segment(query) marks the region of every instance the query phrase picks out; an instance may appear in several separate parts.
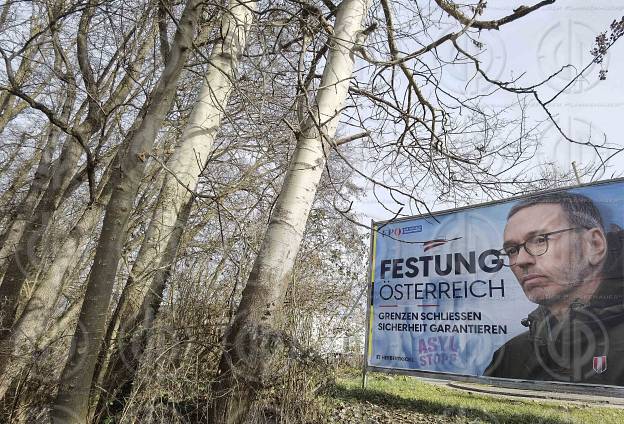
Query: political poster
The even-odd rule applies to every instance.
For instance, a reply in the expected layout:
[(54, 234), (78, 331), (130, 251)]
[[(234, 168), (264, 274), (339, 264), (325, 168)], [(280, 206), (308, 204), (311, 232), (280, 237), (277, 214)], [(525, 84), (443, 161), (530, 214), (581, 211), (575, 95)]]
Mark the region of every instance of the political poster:
[(612, 180), (604, 183), (539, 193), (525, 197), (393, 221), (373, 223), (372, 232), (366, 363), (370, 367), (518, 379), (624, 385), (624, 350), (624, 312), (621, 267), (622, 228), (624, 224), (624, 180)]

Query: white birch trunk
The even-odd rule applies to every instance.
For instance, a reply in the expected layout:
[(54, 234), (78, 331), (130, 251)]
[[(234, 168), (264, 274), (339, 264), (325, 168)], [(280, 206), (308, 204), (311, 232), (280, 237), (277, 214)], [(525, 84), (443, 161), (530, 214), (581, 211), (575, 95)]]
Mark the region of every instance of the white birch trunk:
[(57, 396), (51, 414), (51, 421), (72, 424), (83, 424), (87, 422), (89, 399), (96, 362), (105, 331), (107, 314), (130, 215), (145, 168), (144, 156), (151, 152), (158, 131), (174, 100), (179, 77), (192, 46), (196, 27), (202, 10), (202, 0), (188, 0), (177, 26), (177, 30), (169, 54), (167, 63), (139, 117), (126, 139), (127, 149), (119, 166), (113, 172), (112, 178), (113, 190), (110, 201), (107, 206), (101, 232), (78, 321), (77, 328), (72, 340), (71, 354), (62, 372)]
[(271, 327), (286, 289), (302, 239), (306, 223), (325, 164), (327, 143), (335, 134), (353, 70), (354, 60), (353, 48), (367, 10), (367, 0), (343, 0), (339, 7), (334, 27), (329, 54), (315, 101), (309, 112), (303, 127), (281, 191), (272, 214), (266, 234), (245, 288), (233, 323), (226, 336), (224, 350), (219, 367), (219, 374), (213, 386), (212, 422), (243, 423), (254, 396), (254, 383), (262, 383), (263, 365), (265, 358), (271, 355)]
[(194, 107), (175, 151), (166, 164), (168, 170), (159, 197), (158, 203), (149, 225), (145, 238), (131, 272), (131, 277), (123, 300), (125, 309), (121, 311), (121, 317), (127, 317), (136, 311), (136, 305), (140, 305), (151, 282), (150, 272), (158, 263), (172, 233), (179, 213), (190, 197), (191, 191), (195, 189), (199, 176), (206, 164), (222, 119), (231, 92), (237, 65), (246, 43), (246, 37), (253, 19), (253, 15), (257, 8), (257, 2), (234, 0), (223, 16), (221, 26), (222, 40), (215, 44), (210, 57), (210, 66), (201, 89), (198, 101)]
[[(157, 267), (173, 232), (181, 209), (187, 203), (210, 154), (214, 140), (218, 132), (231, 93), (239, 60), (244, 50), (248, 33), (258, 6), (256, 1), (233, 0), (223, 15), (220, 27), (222, 39), (214, 45), (210, 58), (210, 64), (197, 102), (194, 107), (175, 151), (166, 164), (168, 174), (164, 180), (157, 204), (129, 278), (108, 328), (104, 346), (108, 351), (102, 354), (102, 359), (96, 372), (98, 381), (102, 381), (108, 363), (117, 350), (115, 338), (124, 338), (134, 330), (129, 324), (134, 323), (151, 283), (153, 275), (152, 270)], [(119, 328), (125, 322), (128, 328)]]

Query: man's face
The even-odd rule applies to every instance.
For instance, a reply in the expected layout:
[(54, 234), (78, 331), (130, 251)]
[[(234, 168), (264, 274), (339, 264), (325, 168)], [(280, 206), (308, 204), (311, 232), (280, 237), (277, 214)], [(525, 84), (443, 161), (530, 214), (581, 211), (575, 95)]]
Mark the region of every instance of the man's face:
[[(548, 250), (542, 256), (530, 256), (523, 247), (519, 251), (516, 264), (511, 267), (528, 299), (535, 303), (546, 305), (555, 303), (569, 296), (591, 273), (591, 266), (583, 253), (582, 230), (576, 231), (572, 230), (553, 235), (548, 237)], [(522, 244), (530, 237), (542, 234), (574, 227), (569, 222), (561, 206), (554, 204), (541, 204), (521, 209), (508, 220), (504, 233), (504, 245)]]

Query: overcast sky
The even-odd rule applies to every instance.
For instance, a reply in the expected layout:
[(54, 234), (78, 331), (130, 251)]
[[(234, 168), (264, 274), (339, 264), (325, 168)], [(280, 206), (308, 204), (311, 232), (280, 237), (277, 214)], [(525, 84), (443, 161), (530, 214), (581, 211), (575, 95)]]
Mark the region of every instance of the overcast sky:
[[(609, 29), (611, 22), (624, 16), (624, 0), (603, 0), (592, 2), (573, 0), (565, 1), (559, 0), (553, 5), (547, 6), (522, 19), (504, 26), (500, 31), (482, 31), (480, 37), (487, 50), (480, 56), (487, 73), (502, 80), (509, 80), (524, 72), (523, 80), (526, 85), (540, 81), (566, 64), (573, 64), (580, 70), (593, 59), (590, 52), (597, 34)], [(594, 142), (605, 139), (610, 143), (623, 144), (621, 127), (624, 121), (624, 36), (609, 52), (602, 68), (608, 69), (607, 80), (599, 81), (598, 75), (601, 65), (595, 65), (586, 76), (560, 96), (551, 106), (561, 127), (575, 139), (585, 141), (590, 137)], [(560, 167), (571, 171), (571, 164), (574, 160), (581, 167), (596, 160), (595, 154), (589, 149), (573, 145), (562, 139), (555, 129), (544, 125), (543, 144), (538, 159), (544, 161), (556, 161)], [(472, 94), (483, 93), (487, 88), (483, 81), (474, 78), (467, 86), (475, 71), (467, 65), (454, 68), (445, 73), (443, 83), (448, 89)], [(392, 218), (392, 214), (377, 204), (376, 199), (368, 197), (359, 202), (358, 207), (362, 214), (359, 222), (368, 223), (371, 219), (379, 220)], [(481, 19), (489, 19), (506, 15), (522, 4), (530, 5), (535, 2), (524, 1), (488, 0), (487, 12)], [(569, 69), (556, 78), (542, 91), (544, 98), (561, 89), (574, 74), (575, 70)], [(594, 180), (607, 179), (614, 175), (624, 175), (624, 156), (620, 156), (610, 162), (611, 167), (606, 172), (595, 176)], [(506, 105), (509, 101), (502, 94), (489, 97), (486, 101), (493, 105)], [(531, 120), (543, 120), (545, 116), (536, 106), (530, 110)], [(453, 206), (439, 204), (434, 208), (441, 209)], [(474, 199), (477, 204), (482, 199)], [(581, 182), (590, 182), (587, 178)]]

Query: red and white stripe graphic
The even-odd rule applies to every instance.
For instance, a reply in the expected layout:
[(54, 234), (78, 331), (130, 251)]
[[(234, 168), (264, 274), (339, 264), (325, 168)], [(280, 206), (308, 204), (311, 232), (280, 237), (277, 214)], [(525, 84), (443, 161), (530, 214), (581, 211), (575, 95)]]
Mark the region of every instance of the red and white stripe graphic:
[(607, 357), (608, 356), (605, 355), (601, 356), (595, 356), (593, 359), (593, 369), (597, 374), (601, 374), (607, 370)]
[(424, 242), (423, 243), (424, 251), (426, 252), (436, 247), (441, 246), (449, 242), (456, 240), (461, 239), (461, 237), (455, 237), (457, 238), (447, 239), (435, 239)]

